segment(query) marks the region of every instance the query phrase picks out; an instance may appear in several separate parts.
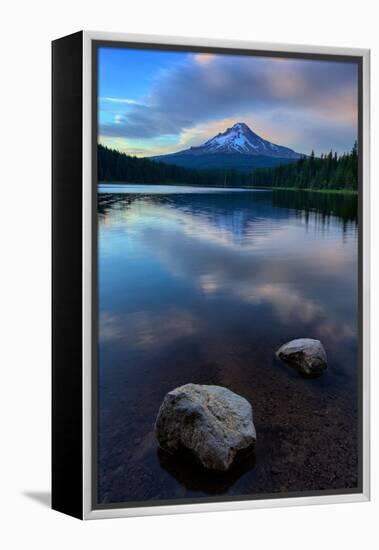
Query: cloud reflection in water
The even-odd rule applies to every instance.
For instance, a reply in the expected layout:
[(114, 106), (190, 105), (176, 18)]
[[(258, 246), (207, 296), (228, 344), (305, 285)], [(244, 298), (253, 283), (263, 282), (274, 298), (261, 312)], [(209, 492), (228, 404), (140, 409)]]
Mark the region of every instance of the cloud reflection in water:
[[(199, 308), (193, 305), (198, 302), (233, 300), (253, 309), (262, 304), (271, 308), (270, 327), (273, 322), (283, 325), (296, 321), (315, 334), (332, 336), (337, 341), (353, 339), (357, 336), (355, 315), (346, 315), (346, 295), (353, 295), (356, 283), (356, 239), (354, 222), (348, 226), (349, 240), (342, 239), (341, 219), (329, 215), (320, 226), (320, 215), (314, 211), (308, 211), (306, 216), (289, 209), (274, 208), (271, 203), (271, 193), (245, 194), (224, 195), (148, 197), (131, 195), (120, 197), (104, 210), (101, 217), (100, 230), (101, 255), (110, 262), (124, 263), (126, 258), (131, 266), (134, 259), (147, 265), (158, 264), (174, 294), (177, 286), (184, 283), (191, 293), (185, 300), (174, 296), (175, 307), (164, 306), (154, 312), (148, 308), (115, 316), (110, 311), (103, 312), (100, 323), (102, 341), (122, 338), (125, 345), (149, 348), (156, 345), (163, 346), (170, 341), (192, 335), (203, 325)], [(159, 292), (159, 283), (152, 278), (149, 292)]]

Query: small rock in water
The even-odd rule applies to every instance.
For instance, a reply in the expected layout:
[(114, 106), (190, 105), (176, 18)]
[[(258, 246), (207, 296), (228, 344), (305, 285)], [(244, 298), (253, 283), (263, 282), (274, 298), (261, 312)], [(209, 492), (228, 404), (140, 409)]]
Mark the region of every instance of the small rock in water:
[(276, 353), (277, 356), (285, 363), (299, 371), (303, 375), (311, 377), (320, 376), (327, 367), (327, 358), (325, 350), (322, 344), (319, 340), (306, 338), (300, 338), (289, 342), (280, 347)]
[(176, 452), (184, 448), (192, 452), (205, 468), (226, 471), (232, 464), (238, 452), (252, 448), (256, 439), (256, 432), (253, 422), (252, 407), (247, 400), (224, 387), (213, 385), (201, 385), (189, 383), (167, 393), (159, 410), (155, 426), (157, 438), (161, 447), (170, 452)]

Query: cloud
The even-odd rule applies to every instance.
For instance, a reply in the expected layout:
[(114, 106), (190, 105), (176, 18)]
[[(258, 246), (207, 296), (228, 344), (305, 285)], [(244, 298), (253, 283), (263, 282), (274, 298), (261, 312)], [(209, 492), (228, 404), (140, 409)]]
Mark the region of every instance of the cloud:
[(128, 104), (133, 104), (131, 105), (138, 104), (138, 103), (136, 100), (125, 98), (104, 97), (103, 97), (98, 98), (102, 101), (111, 102), (111, 103)]
[[(327, 120), (331, 135), (334, 127), (349, 127), (352, 133), (356, 132), (357, 108), (357, 69), (354, 64), (322, 61), (267, 58), (225, 55), (196, 54), (187, 58), (186, 62), (164, 71), (153, 81), (151, 89), (141, 103), (132, 103), (127, 113), (123, 114), (118, 123), (108, 122), (102, 124), (100, 132), (102, 136), (130, 138), (152, 138), (164, 135), (178, 136), (219, 119), (234, 119), (238, 116), (263, 117), (270, 118), (271, 112), (282, 113), (288, 118), (292, 116), (293, 125), (297, 128), (306, 119), (319, 119), (318, 125)], [(308, 134), (313, 130), (309, 126)]]
[(136, 104), (133, 109), (126, 114), (122, 114), (118, 123), (109, 122), (101, 125), (100, 132), (102, 136), (132, 138), (151, 138), (158, 137), (162, 135), (177, 135), (184, 127), (193, 125), (193, 121), (185, 116), (185, 110), (182, 115), (177, 113), (175, 117), (171, 116), (169, 112), (165, 115), (164, 111), (151, 105)]
[(216, 59), (216, 55), (215, 54), (205, 53), (199, 53), (194, 56), (196, 62), (200, 64), (208, 64)]

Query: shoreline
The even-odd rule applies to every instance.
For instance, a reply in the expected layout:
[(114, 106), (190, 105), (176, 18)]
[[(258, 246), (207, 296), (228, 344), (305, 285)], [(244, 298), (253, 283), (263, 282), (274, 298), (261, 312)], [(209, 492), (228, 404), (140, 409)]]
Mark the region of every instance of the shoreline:
[(311, 188), (307, 188), (285, 187), (273, 187), (255, 186), (250, 189), (265, 189), (275, 191), (296, 191), (313, 192), (318, 193), (335, 194), (339, 194), (358, 195), (358, 190), (352, 189), (333, 189)]
[(251, 190), (258, 189), (256, 190), (279, 191), (301, 191), (315, 193), (335, 194), (352, 195), (358, 195), (358, 190), (352, 189), (333, 189), (311, 188), (282, 187), (268, 186), (258, 186), (224, 187), (217, 185), (212, 186), (212, 185), (205, 186), (195, 185), (194, 184), (190, 185), (185, 183), (144, 183), (126, 182), (116, 181), (108, 182), (100, 181), (98, 183), (98, 187), (104, 185), (125, 185), (142, 186), (146, 185), (157, 186), (189, 187), (208, 188), (212, 188), (232, 190), (236, 190), (240, 189)]

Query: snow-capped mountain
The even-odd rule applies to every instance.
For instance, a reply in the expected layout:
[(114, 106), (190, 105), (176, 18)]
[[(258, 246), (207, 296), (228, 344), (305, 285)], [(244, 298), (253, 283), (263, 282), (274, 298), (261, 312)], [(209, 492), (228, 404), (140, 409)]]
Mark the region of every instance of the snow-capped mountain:
[(237, 153), (258, 156), (278, 157), (292, 159), (300, 159), (302, 155), (286, 147), (272, 143), (262, 138), (255, 133), (243, 122), (238, 122), (222, 133), (220, 133), (207, 141), (202, 145), (178, 152), (177, 154), (185, 154), (198, 155), (214, 153)]
[(303, 156), (287, 147), (272, 143), (256, 134), (244, 122), (238, 122), (223, 132), (218, 134), (201, 145), (170, 154), (152, 157), (151, 159), (157, 161), (189, 168), (206, 169), (250, 170), (262, 167), (270, 167), (295, 161)]

